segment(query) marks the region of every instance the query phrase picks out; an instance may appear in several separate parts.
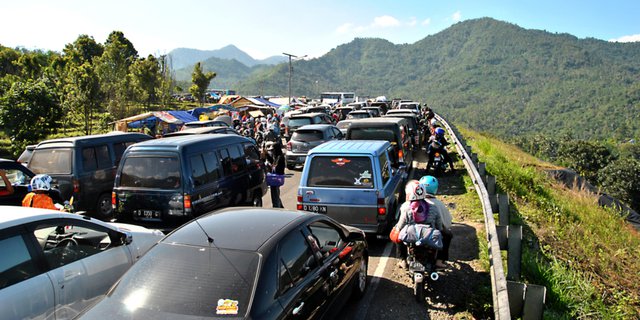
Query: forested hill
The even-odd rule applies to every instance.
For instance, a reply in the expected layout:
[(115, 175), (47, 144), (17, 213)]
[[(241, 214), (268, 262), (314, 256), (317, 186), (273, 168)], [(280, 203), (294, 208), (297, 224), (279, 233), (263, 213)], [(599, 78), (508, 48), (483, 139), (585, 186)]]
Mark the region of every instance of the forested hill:
[[(383, 39), (357, 39), (334, 49), (324, 56), (316, 59), (294, 62), (294, 95), (317, 96), (319, 91), (336, 90), (353, 90), (360, 96), (385, 94), (389, 97), (407, 97), (426, 101), (438, 111), (455, 122), (503, 137), (511, 137), (534, 133), (561, 134), (567, 133), (576, 138), (628, 139), (640, 137), (640, 43), (614, 43), (593, 39), (579, 39), (571, 35), (524, 29), (512, 24), (487, 18), (459, 22), (443, 31), (412, 44), (395, 45)], [(284, 64), (254, 73), (237, 88), (243, 93), (276, 94), (286, 92), (288, 70)]]

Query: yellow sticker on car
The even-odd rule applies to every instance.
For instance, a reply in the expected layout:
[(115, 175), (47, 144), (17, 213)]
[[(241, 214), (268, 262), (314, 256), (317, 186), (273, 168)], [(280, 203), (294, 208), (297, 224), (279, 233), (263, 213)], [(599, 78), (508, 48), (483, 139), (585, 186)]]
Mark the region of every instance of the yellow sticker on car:
[(216, 314), (221, 315), (237, 315), (238, 313), (238, 302), (237, 300), (225, 299), (219, 299), (218, 302), (216, 309)]

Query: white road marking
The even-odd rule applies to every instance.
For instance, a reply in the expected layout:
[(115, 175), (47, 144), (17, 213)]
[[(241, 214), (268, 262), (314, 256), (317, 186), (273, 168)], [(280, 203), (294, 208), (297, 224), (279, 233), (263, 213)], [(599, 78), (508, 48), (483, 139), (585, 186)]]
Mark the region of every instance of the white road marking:
[(385, 247), (382, 255), (379, 259), (378, 264), (370, 282), (369, 287), (362, 301), (358, 307), (358, 311), (353, 320), (365, 320), (370, 305), (380, 280), (382, 277), (388, 263), (390, 259), (389, 259), (393, 245), (391, 242), (388, 242)]

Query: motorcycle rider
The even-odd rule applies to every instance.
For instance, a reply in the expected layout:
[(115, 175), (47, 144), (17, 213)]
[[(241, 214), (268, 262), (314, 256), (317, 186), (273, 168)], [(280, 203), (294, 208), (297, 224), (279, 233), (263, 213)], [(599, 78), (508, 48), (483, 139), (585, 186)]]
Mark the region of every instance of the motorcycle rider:
[(445, 132), (444, 128), (436, 128), (434, 134), (429, 139), (427, 143), (427, 157), (428, 155), (427, 172), (430, 169), (434, 159), (435, 153), (438, 152), (441, 154), (445, 162), (449, 163), (450, 171), (453, 172), (454, 170), (453, 162), (446, 149), (446, 147), (449, 143), (444, 136)]
[(429, 204), (429, 212), (432, 213), (437, 214), (441, 217), (442, 223), (442, 229), (441, 229), (443, 244), (443, 248), (437, 252), (436, 268), (443, 268), (447, 266), (443, 262), (449, 260), (449, 247), (453, 237), (452, 228), (452, 216), (447, 207), (444, 203), (436, 198), (437, 191), (439, 186), (438, 181), (434, 176), (424, 176), (420, 178), (419, 182), (425, 190), (426, 194), (425, 199)]
[(52, 197), (48, 194), (51, 190), (51, 184), (53, 180), (49, 175), (45, 174), (38, 174), (31, 179), (30, 184), (32, 191), (26, 195), (22, 201), (22, 206), (27, 207), (40, 208), (56, 210), (63, 210), (65, 207), (59, 204), (54, 204)]
[[(393, 234), (399, 234), (402, 229), (408, 224), (416, 224), (418, 223), (428, 225), (435, 229), (442, 230), (443, 223), (440, 214), (432, 213), (429, 208), (429, 204), (425, 200), (426, 192), (421, 184), (416, 180), (409, 180), (405, 186), (406, 200), (400, 207), (400, 214), (397, 222), (392, 231), (392, 241), (393, 239)], [(396, 257), (400, 259), (399, 264), (398, 265), (402, 268), (407, 268), (407, 246), (401, 241), (396, 243)], [(414, 213), (422, 218), (421, 221), (415, 221), (418, 219), (414, 219)]]

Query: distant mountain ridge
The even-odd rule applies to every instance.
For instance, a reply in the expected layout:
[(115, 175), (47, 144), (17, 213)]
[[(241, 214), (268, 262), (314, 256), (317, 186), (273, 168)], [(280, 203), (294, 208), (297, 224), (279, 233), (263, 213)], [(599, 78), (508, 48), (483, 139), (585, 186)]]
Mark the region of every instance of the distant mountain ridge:
[[(416, 43), (396, 45), (384, 39), (360, 38), (339, 46), (320, 58), (294, 62), (292, 89), (294, 96), (318, 96), (320, 91), (354, 91), (360, 96), (385, 95), (389, 98), (404, 97), (427, 102), (437, 111), (457, 123), (504, 138), (539, 133), (554, 135), (569, 134), (575, 138), (626, 139), (640, 137), (640, 43), (614, 43), (590, 38), (580, 39), (568, 34), (556, 34), (538, 30), (527, 30), (513, 24), (489, 18), (482, 18), (460, 22), (436, 34), (428, 36)], [(286, 63), (254, 71), (234, 88), (243, 94), (283, 95), (287, 92), (288, 69)]]
[(178, 48), (173, 50), (167, 54), (171, 57), (172, 63), (172, 69), (177, 70), (192, 66), (196, 63), (204, 61), (210, 58), (217, 58), (227, 60), (236, 60), (248, 67), (252, 67), (260, 64), (271, 65), (277, 64), (285, 61), (288, 59), (283, 56), (274, 56), (263, 59), (255, 59), (240, 49), (233, 45), (229, 45), (216, 50), (203, 50), (184, 48)]

